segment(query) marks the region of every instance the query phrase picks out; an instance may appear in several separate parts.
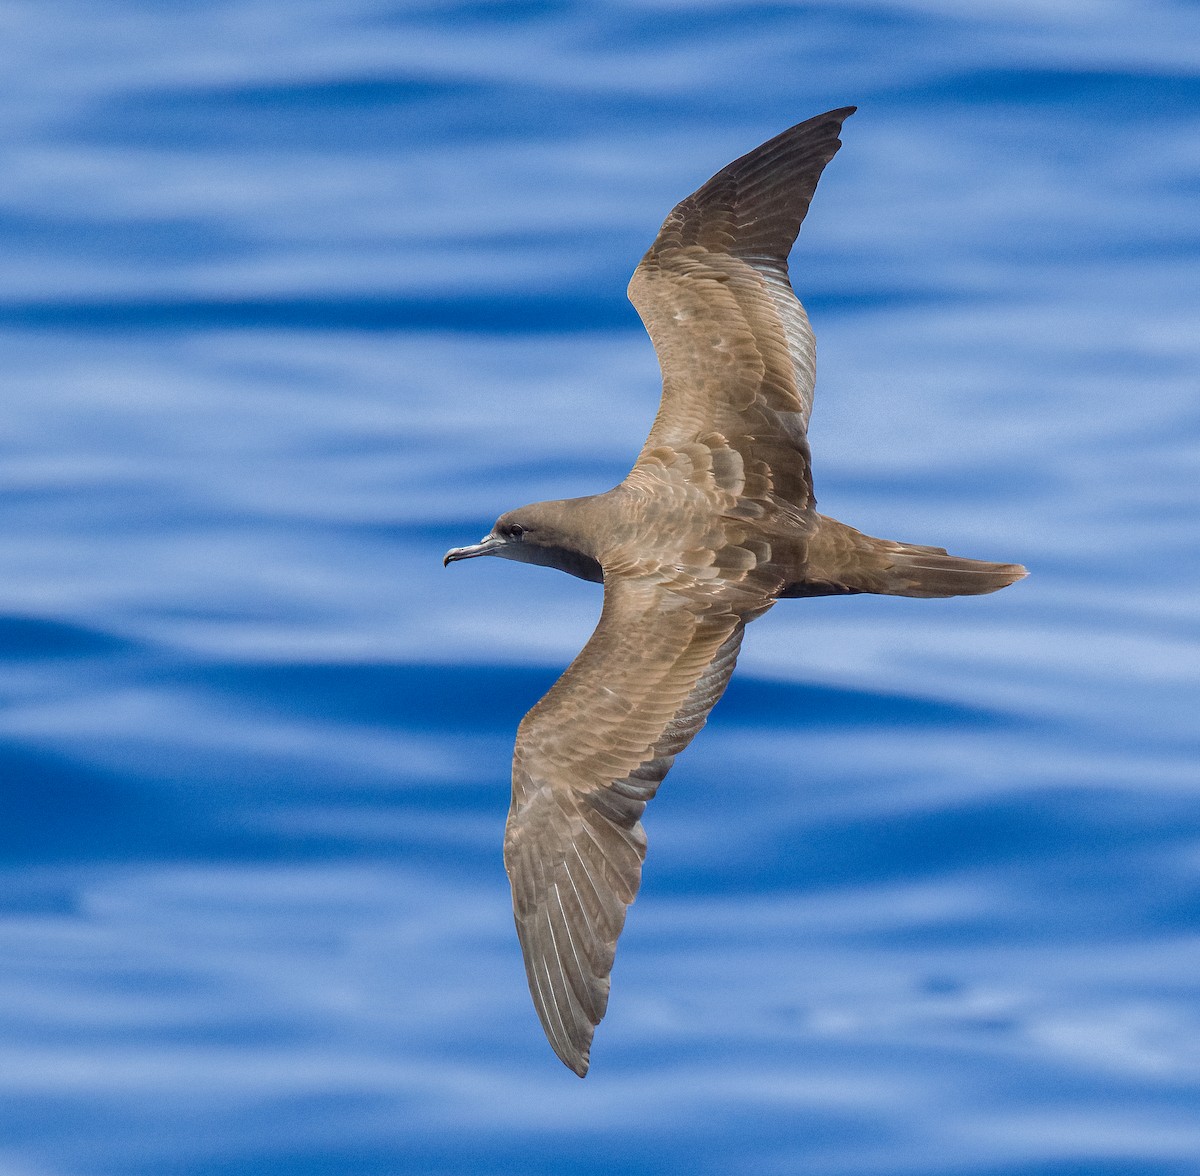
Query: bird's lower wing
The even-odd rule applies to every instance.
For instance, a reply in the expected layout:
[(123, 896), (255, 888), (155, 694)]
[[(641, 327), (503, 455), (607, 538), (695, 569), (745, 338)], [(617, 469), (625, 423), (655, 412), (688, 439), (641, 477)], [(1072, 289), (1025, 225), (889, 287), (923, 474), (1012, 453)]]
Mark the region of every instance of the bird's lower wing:
[(601, 621), (584, 650), (521, 724), (513, 760), (513, 798), (506, 831), (505, 861), (512, 887), (515, 919), (533, 999), (550, 1044), (563, 1062), (582, 1077), (587, 1072), (593, 1031), (605, 1013), (616, 943), (639, 885), (646, 844), (640, 817), (678, 753), (691, 741), (725, 688), (734, 667), (744, 627), (738, 616), (718, 606), (696, 604), (651, 581), (620, 580), (607, 585)]

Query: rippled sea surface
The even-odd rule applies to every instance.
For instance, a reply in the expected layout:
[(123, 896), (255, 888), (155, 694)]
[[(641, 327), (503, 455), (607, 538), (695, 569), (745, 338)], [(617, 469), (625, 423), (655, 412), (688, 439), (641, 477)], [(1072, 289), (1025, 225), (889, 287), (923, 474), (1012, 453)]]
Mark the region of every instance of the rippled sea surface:
[[(1184, 0), (862, 0), (858, 3), (485, 2), (16, 0), (0, 8), (2, 128), (0, 726), (0, 1165), (2, 1176), (798, 1173), (826, 1176), (1173, 1176), (1200, 1171), (1200, 232), (1200, 9)], [(1030, 579), (994, 597), (934, 602), (866, 597), (786, 602), (751, 629), (735, 682), (646, 815), (651, 850), (585, 1083), (550, 1054), (527, 996), (500, 853), (514, 725), (583, 644), (599, 612), (599, 587), (501, 560), (441, 568), (445, 548), (474, 540), (509, 506), (606, 489), (625, 474), (658, 404), (658, 367), (623, 287), (668, 209), (724, 163), (794, 122), (847, 102), (860, 104), (814, 202), (791, 267), (821, 344), (813, 443), (821, 509), (873, 533), (1029, 565)]]

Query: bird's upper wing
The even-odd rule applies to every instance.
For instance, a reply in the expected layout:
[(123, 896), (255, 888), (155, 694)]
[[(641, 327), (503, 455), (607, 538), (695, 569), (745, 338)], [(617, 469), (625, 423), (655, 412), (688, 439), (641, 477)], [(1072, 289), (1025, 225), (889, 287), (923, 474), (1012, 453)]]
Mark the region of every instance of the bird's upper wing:
[(663, 375), (663, 395), (659, 413), (637, 464), (671, 463), (674, 447), (699, 443), (732, 446), (742, 456), (747, 482), (744, 509), (753, 514), (789, 506), (805, 511), (813, 503), (806, 431), (815, 381), (815, 342), (806, 316), (789, 283), (787, 259), (822, 171), (840, 147), (839, 130), (854, 106), (822, 114), (787, 130), (723, 169), (670, 213), (630, 282), (629, 295), (654, 343)]
[(506, 830), (505, 861), (512, 886), (514, 913), (532, 996), (548, 1040), (560, 1058), (580, 1076), (586, 1074), (594, 1029), (605, 1013), (616, 943), (640, 882), (646, 843), (640, 817), (678, 753), (689, 743), (724, 690), (734, 667), (743, 631), (743, 620), (716, 600), (704, 602), (677, 594), (659, 578), (617, 577), (606, 584), (603, 611), (595, 633), (570, 667), (520, 724), (514, 756), (512, 804)]

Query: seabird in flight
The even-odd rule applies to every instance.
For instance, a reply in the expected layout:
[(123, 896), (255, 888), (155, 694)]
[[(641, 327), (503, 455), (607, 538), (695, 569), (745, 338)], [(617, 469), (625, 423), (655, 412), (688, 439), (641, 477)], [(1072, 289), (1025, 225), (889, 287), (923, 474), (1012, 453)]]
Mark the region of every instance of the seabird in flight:
[(581, 1077), (587, 1072), (594, 1029), (605, 1014), (616, 944), (640, 881), (646, 841), (640, 817), (678, 754), (691, 742), (729, 681), (746, 625), (782, 599), (854, 593), (936, 598), (991, 593), (1026, 575), (1022, 566), (950, 556), (944, 549), (873, 538), (816, 511), (806, 432), (814, 391), (816, 345), (807, 317), (790, 284), (787, 259), (823, 169), (840, 147), (840, 126), (855, 108), (846, 106), (801, 122), (726, 167), (672, 210), (632, 277), (628, 292), (658, 352), (663, 386), (661, 405), (645, 445), (624, 482), (603, 494), (529, 505), (503, 514), (481, 543), (448, 551), (444, 563), (486, 555), (549, 566), (604, 585), (602, 616), (585, 648), (518, 726), (504, 854), (530, 991), (549, 1042), (562, 1061)]

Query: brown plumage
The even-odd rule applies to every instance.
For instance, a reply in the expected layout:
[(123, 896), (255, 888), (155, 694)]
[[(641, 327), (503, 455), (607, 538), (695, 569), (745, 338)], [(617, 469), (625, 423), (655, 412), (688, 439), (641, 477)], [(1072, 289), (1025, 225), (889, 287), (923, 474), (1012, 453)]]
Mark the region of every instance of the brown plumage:
[(661, 408), (633, 469), (619, 487), (598, 496), (531, 505), (502, 516), (481, 544), (450, 551), (444, 562), (489, 554), (547, 565), (605, 584), (600, 623), (582, 652), (519, 726), (513, 764), (513, 792), (504, 853), (531, 994), (549, 1041), (563, 1063), (584, 1076), (594, 1029), (605, 1013), (616, 943), (639, 885), (646, 846), (640, 816), (678, 754), (697, 733), (732, 674), (745, 625), (783, 598), (865, 592), (923, 598), (990, 593), (1025, 575), (1023, 567), (954, 557), (939, 548), (874, 539), (816, 512), (806, 434), (815, 380), (815, 344), (808, 320), (789, 283), (787, 260), (822, 170), (840, 147), (838, 135), (850, 106), (794, 126), (725, 168), (671, 212), (631, 280), (628, 292), (654, 343), (664, 378)]

